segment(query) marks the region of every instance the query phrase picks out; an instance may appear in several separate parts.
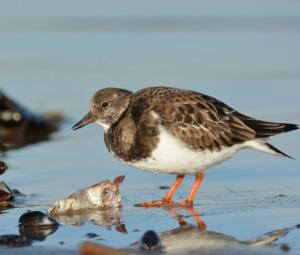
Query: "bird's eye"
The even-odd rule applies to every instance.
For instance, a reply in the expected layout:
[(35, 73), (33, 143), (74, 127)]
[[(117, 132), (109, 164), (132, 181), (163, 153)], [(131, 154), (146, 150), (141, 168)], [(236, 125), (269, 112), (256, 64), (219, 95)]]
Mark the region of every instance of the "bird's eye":
[(104, 108), (106, 108), (109, 104), (109, 103), (105, 101), (106, 102), (102, 102), (101, 106)]

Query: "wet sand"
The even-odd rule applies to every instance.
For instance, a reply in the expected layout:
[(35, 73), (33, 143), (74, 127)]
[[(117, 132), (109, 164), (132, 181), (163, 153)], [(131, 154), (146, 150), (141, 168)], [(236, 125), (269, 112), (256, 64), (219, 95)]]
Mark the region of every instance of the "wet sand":
[[(49, 206), (67, 195), (104, 179), (122, 175), (127, 176), (121, 187), (123, 209), (113, 218), (126, 225), (127, 235), (116, 230), (116, 221), (107, 222), (99, 227), (92, 219), (100, 215), (80, 219), (80, 224), (65, 224), (41, 242), (35, 241), (32, 247), (10, 251), (37, 252), (41, 249), (58, 249), (66, 253), (76, 250), (80, 242), (89, 241), (120, 248), (137, 241), (146, 230), (153, 229), (159, 233), (177, 227), (177, 223), (167, 210), (159, 208), (145, 210), (133, 207), (136, 203), (162, 197), (166, 191), (158, 187), (171, 185), (175, 177), (138, 171), (117, 161), (108, 153), (103, 141), (103, 132), (100, 127), (91, 126), (74, 133), (70, 128), (87, 112), (90, 97), (98, 88), (109, 86), (119, 86), (131, 90), (154, 85), (166, 85), (191, 89), (215, 96), (244, 113), (267, 120), (300, 123), (300, 75), (300, 7), (297, 1), (253, 1), (249, 3), (215, 1), (209, 3), (194, 1), (184, 4), (179, 1), (141, 3), (137, 1), (107, 3), (94, 1), (82, 2), (57, 1), (43, 4), (37, 1), (29, 1), (25, 3), (5, 3), (0, 11), (0, 30), (2, 37), (0, 45), (0, 86), (2, 90), (35, 112), (57, 111), (63, 113), (66, 119), (60, 130), (51, 136), (52, 140), (9, 152), (2, 158), (9, 168), (0, 178), (12, 188), (16, 188), (26, 195), (15, 202), (14, 207), (0, 211), (0, 235), (19, 234), (18, 218), (28, 210), (39, 210), (46, 213)], [(227, 162), (209, 170), (195, 202), (195, 209), (210, 230), (232, 236), (240, 240), (250, 239), (272, 230), (294, 226), (300, 223), (300, 198), (299, 177), (300, 161), (299, 132), (295, 131), (272, 139), (273, 144), (297, 160), (292, 160), (251, 151), (243, 151)], [(300, 252), (300, 231), (293, 231), (277, 243), (288, 243), (293, 251)], [(174, 198), (179, 201), (186, 196), (193, 181), (193, 177), (188, 177)], [(185, 209), (179, 211), (190, 224), (196, 223)], [(8, 254), (8, 248), (0, 247), (0, 254)], [(88, 233), (94, 233), (98, 236), (93, 238)]]

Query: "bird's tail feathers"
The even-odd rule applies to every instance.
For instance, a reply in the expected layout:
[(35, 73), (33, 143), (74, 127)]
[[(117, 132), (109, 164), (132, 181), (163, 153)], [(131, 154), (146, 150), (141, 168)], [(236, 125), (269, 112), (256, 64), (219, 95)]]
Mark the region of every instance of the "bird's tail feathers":
[(282, 156), (287, 157), (291, 159), (295, 159), (294, 158), (281, 151), (269, 143), (268, 143), (266, 139), (257, 139), (253, 140), (246, 142), (246, 146), (247, 146), (253, 149), (264, 152), (270, 154), (278, 156)]

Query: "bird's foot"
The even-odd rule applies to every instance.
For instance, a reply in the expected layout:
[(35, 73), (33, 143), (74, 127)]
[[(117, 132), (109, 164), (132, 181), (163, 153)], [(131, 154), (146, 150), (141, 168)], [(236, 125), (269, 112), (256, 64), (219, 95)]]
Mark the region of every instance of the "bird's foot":
[(136, 207), (141, 207), (148, 208), (157, 207), (168, 206), (173, 203), (174, 203), (173, 201), (165, 199), (160, 199), (162, 200), (157, 200), (151, 201), (135, 204)]

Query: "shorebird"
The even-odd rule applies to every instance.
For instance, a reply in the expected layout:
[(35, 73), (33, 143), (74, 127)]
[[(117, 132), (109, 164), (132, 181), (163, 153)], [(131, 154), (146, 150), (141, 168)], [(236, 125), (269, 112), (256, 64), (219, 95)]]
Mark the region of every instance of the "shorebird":
[[(298, 129), (299, 125), (264, 121), (244, 115), (222, 102), (210, 96), (189, 90), (166, 87), (150, 87), (134, 92), (119, 88), (107, 88), (101, 89), (94, 94), (91, 100), (90, 111), (77, 123), (73, 127), (73, 131), (91, 123), (97, 123), (103, 127), (105, 144), (112, 155), (121, 161), (133, 167), (152, 172), (173, 174), (177, 175), (176, 180), (163, 199), (138, 204), (137, 206), (145, 207), (178, 205), (191, 207), (195, 196), (201, 184), (204, 177), (205, 170), (228, 159), (241, 149), (249, 148), (275, 155), (290, 157), (269, 143), (266, 138), (282, 133)], [(185, 175), (196, 175), (195, 182), (186, 200), (177, 203), (173, 202), (172, 197), (183, 180)]]

